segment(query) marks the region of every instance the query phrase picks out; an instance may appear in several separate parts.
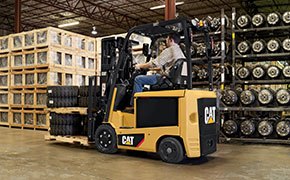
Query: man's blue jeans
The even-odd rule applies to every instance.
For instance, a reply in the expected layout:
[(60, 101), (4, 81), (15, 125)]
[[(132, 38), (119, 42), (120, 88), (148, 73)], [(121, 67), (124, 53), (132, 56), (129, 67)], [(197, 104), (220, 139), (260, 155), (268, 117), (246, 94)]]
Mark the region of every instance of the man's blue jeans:
[(159, 76), (160, 77), (162, 76), (159, 74), (155, 74), (153, 75), (139, 75), (135, 78), (134, 83), (133, 92), (132, 96), (133, 95), (131, 102), (131, 105), (133, 105), (134, 94), (138, 92), (142, 92), (143, 90), (143, 86), (146, 85), (152, 85), (157, 84)]
[(161, 75), (159, 74), (155, 74), (153, 75), (140, 75), (136, 77), (134, 81), (134, 85), (133, 94), (135, 94), (137, 92), (142, 92), (143, 90), (143, 86), (146, 85), (153, 85), (157, 83), (158, 79)]

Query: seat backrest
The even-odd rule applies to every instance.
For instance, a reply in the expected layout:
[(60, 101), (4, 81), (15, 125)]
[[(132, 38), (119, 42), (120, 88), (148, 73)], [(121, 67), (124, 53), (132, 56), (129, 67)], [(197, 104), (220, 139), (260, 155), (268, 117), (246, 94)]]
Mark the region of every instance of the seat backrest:
[(169, 74), (169, 78), (172, 83), (176, 85), (179, 85), (184, 84), (185, 77), (183, 76), (182, 75), (183, 65), (185, 64), (186, 60), (187, 59), (178, 59), (178, 61), (177, 59), (175, 63), (171, 68)]

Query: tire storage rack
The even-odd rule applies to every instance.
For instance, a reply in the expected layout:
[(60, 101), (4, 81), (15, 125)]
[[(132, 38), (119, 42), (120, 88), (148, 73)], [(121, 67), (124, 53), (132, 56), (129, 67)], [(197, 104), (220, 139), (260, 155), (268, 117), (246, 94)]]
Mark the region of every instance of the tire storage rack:
[(237, 15), (235, 7), (233, 8), (232, 17), (232, 22), (236, 22), (232, 24), (232, 58), (233, 76), (231, 85), (221, 92), (221, 108), (220, 106), (222, 125), (221, 140), (263, 143), (269, 143), (290, 144), (290, 121), (289, 117), (290, 107), (289, 108), (290, 98), (289, 88), (290, 80), (290, 69), (289, 65), (290, 61), (290, 17), (289, 19), (290, 12), (280, 15), (279, 13), (257, 14), (251, 17), (248, 15)]
[[(192, 75), (193, 79), (192, 80), (193, 88), (208, 88), (210, 84), (209, 81), (209, 71), (212, 71), (213, 82), (213, 86), (217, 89), (223, 88), (226, 82), (225, 77), (229, 77), (229, 73), (231, 69), (227, 69), (227, 63), (229, 59), (229, 45), (230, 39), (228, 35), (229, 33), (230, 22), (228, 18), (225, 14), (222, 8), (220, 17), (211, 17), (209, 16), (205, 18), (206, 22), (208, 23), (210, 40), (212, 45), (212, 49), (211, 57), (213, 65), (213, 69), (208, 69), (208, 63), (206, 55), (205, 34), (202, 32), (196, 31), (198, 32), (192, 35), (192, 42), (193, 42), (191, 51), (192, 59)], [(195, 20), (198, 22), (198, 19)]]
[(96, 51), (96, 39), (55, 28), (49, 27), (48, 28), (40, 29), (14, 34), (8, 36), (0, 37), (0, 69), (1, 73), (0, 78), (0, 125), (5, 125), (10, 127), (14, 127), (36, 129), (43, 129), (47, 130), (49, 127), (49, 115), (47, 109), (47, 86), (84, 85), (88, 85), (88, 77), (96, 74), (97, 70)]

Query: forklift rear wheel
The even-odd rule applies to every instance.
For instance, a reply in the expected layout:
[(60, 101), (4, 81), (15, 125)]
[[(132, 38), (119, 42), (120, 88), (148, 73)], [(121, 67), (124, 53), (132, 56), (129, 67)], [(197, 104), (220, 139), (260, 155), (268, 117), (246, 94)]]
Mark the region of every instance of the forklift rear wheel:
[(117, 148), (117, 141), (116, 134), (114, 130), (111, 126), (102, 124), (104, 125), (100, 125), (96, 130), (95, 137), (95, 143), (96, 149), (100, 152), (110, 154), (116, 153), (118, 149)]
[(184, 160), (185, 156), (185, 155), (182, 144), (176, 139), (172, 137), (167, 137), (162, 140), (159, 145), (158, 152), (159, 155), (164, 162), (173, 163), (179, 163)]

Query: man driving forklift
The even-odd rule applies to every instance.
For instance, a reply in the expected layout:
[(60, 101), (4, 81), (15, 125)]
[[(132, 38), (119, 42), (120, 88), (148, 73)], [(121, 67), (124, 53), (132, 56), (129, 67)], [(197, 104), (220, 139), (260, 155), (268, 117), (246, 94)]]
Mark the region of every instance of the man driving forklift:
[(153, 69), (158, 72), (156, 74), (148, 75), (139, 75), (135, 78), (134, 82), (133, 95), (137, 92), (142, 92), (143, 90), (143, 86), (146, 85), (152, 85), (156, 84), (161, 77), (162, 75), (169, 76), (169, 72), (171, 68), (178, 58), (179, 59), (185, 59), (185, 57), (180, 47), (179, 46), (180, 38), (179, 34), (175, 33), (171, 33), (166, 39), (166, 44), (167, 48), (156, 58), (155, 59), (151, 59), (149, 62), (141, 64), (137, 64), (134, 69)]

